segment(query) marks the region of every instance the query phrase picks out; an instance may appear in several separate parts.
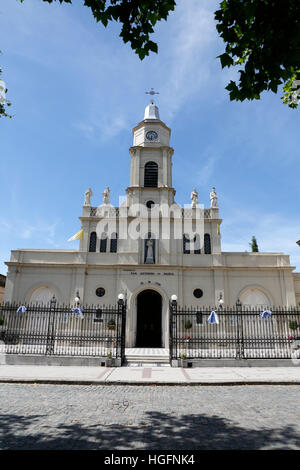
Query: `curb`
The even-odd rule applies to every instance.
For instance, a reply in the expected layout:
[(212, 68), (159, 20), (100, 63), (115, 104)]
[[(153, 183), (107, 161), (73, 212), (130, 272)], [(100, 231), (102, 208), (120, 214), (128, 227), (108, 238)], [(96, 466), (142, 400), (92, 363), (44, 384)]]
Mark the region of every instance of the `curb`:
[(269, 385), (300, 385), (300, 381), (246, 381), (210, 382), (197, 381), (193, 382), (159, 382), (149, 381), (145, 382), (137, 381), (136, 382), (130, 381), (108, 381), (78, 380), (38, 379), (0, 379), (0, 383), (23, 384), (42, 384), (65, 385), (105, 385), (109, 386), (113, 385), (140, 386), (232, 386)]

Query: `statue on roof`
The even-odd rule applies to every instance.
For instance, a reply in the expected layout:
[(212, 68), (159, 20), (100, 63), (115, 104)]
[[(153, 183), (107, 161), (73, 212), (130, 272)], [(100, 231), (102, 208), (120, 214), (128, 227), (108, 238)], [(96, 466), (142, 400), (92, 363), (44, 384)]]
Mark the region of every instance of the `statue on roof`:
[(190, 196), (190, 197), (192, 201), (192, 208), (195, 208), (198, 204), (198, 193), (196, 189), (194, 188)]
[(90, 206), (91, 204), (91, 198), (93, 195), (93, 193), (90, 187), (89, 189), (85, 191), (84, 206)]
[(215, 190), (215, 187), (213, 187), (211, 192), (210, 193), (211, 208), (218, 208), (218, 198), (217, 194)]
[(111, 188), (107, 187), (102, 194), (103, 198), (103, 205), (110, 205), (110, 189)]

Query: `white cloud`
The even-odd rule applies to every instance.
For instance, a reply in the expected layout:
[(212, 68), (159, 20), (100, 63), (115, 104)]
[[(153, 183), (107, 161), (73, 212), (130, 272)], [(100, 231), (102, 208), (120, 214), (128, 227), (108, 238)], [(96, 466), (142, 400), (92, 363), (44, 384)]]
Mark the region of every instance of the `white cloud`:
[(174, 16), (169, 20), (168, 34), (168, 38), (163, 38), (163, 42), (160, 46), (160, 56), (161, 64), (163, 69), (162, 76), (167, 77), (164, 83), (161, 83), (162, 95), (161, 100), (166, 106), (168, 113), (167, 118), (170, 119), (176, 115), (184, 103), (194, 95), (210, 86), (216, 64), (214, 51), (216, 46), (217, 35), (214, 20), (214, 9), (211, 1), (201, 2), (197, 0), (187, 0), (179, 3), (176, 8)]
[(142, 63), (128, 45), (124, 45), (118, 35), (118, 29), (115, 24), (106, 30), (100, 23), (90, 22), (91, 12), (87, 7), (42, 3), (28, 0), (21, 5), (12, 5), (11, 1), (5, 0), (5, 10), (2, 20), (4, 36), (12, 27), (16, 32), (15, 36), (8, 34), (10, 43), (6, 46), (10, 51), (55, 70), (60, 68), (62, 72), (72, 76), (73, 86), (79, 90), (80, 83), (82, 88), (79, 98), (83, 103), (80, 121), (74, 120), (73, 126), (82, 132), (85, 138), (106, 140), (114, 137), (131, 123), (138, 111), (142, 114), (145, 103), (144, 91), (153, 85), (160, 90), (159, 103), (164, 110), (163, 119), (169, 121), (177, 115), (184, 104), (198, 93), (205, 99), (208, 88), (212, 86), (218, 65), (215, 52), (218, 39), (214, 18), (214, 12), (218, 5), (218, 1), (204, 0), (181, 0), (167, 20), (158, 24), (153, 39), (159, 43), (159, 54), (152, 53)]
[(90, 117), (88, 123), (84, 121), (76, 123), (74, 123), (74, 127), (81, 131), (85, 138), (92, 140), (108, 140), (116, 136), (121, 131), (125, 129), (128, 130), (129, 126), (129, 122), (125, 118), (121, 116), (114, 116), (108, 113), (106, 115)]
[(34, 240), (38, 239), (41, 240), (49, 242), (47, 243), (55, 244), (55, 240), (58, 224), (59, 226), (59, 221), (57, 221), (50, 223), (40, 220), (33, 224), (23, 219), (21, 220), (16, 220), (16, 219), (8, 221), (2, 219), (0, 225), (0, 231), (4, 234), (9, 238), (13, 237), (24, 240)]
[(218, 160), (218, 157), (214, 155), (210, 155), (210, 156), (204, 158), (203, 161), (205, 162), (202, 167), (201, 165), (201, 170), (198, 171), (197, 180), (200, 187), (208, 187), (212, 180), (212, 178), (214, 174), (216, 164)]

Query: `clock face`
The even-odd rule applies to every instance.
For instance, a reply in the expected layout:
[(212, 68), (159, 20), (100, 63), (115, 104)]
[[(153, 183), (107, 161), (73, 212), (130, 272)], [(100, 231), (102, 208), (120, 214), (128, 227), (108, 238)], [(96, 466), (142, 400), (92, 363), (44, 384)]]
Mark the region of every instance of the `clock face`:
[(146, 134), (146, 136), (147, 140), (152, 141), (154, 141), (158, 139), (158, 133), (155, 131), (148, 131)]

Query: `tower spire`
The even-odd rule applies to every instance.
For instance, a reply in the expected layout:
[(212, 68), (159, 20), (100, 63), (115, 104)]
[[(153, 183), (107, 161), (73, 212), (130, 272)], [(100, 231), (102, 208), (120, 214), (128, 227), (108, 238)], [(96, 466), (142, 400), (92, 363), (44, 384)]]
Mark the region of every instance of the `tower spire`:
[[(155, 104), (153, 98), (150, 100), (150, 104), (146, 107), (144, 117), (144, 119), (151, 119), (160, 120), (159, 114), (159, 110), (157, 106)], [(150, 91), (146, 91), (145, 94), (149, 94), (152, 98), (155, 94), (159, 94), (159, 92), (155, 92), (153, 88), (151, 88)]]

